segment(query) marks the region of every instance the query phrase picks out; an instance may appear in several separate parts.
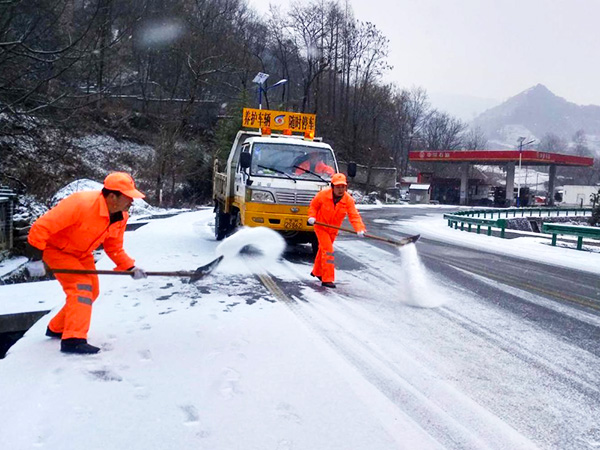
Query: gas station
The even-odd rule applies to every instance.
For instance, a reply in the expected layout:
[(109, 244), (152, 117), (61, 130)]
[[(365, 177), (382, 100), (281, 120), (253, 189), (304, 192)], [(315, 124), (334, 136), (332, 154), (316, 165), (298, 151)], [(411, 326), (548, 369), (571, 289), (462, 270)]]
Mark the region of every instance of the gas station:
[(512, 206), (513, 202), (515, 183), (515, 166), (549, 166), (548, 197), (547, 195), (549, 205), (554, 205), (553, 193), (555, 188), (556, 168), (560, 166), (583, 167), (593, 167), (594, 158), (528, 150), (481, 150), (425, 151), (409, 151), (409, 162), (416, 163), (452, 164), (460, 166), (460, 205), (468, 204), (468, 180), (469, 166), (474, 165), (495, 165), (505, 167), (506, 171), (506, 203)]

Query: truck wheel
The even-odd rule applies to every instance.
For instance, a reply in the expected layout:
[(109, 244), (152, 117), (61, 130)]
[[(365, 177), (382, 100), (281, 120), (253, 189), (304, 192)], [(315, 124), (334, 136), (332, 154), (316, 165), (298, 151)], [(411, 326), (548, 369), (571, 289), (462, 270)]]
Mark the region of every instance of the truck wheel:
[(230, 215), (221, 211), (220, 207), (217, 207), (215, 213), (215, 237), (217, 241), (224, 239), (230, 231)]

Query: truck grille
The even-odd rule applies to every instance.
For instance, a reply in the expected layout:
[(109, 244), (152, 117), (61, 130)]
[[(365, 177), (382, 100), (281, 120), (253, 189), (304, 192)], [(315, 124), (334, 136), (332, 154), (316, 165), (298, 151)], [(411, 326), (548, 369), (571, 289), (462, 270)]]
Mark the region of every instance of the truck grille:
[(311, 201), (315, 194), (310, 192), (277, 192), (276, 195), (277, 203), (288, 204), (309, 205)]

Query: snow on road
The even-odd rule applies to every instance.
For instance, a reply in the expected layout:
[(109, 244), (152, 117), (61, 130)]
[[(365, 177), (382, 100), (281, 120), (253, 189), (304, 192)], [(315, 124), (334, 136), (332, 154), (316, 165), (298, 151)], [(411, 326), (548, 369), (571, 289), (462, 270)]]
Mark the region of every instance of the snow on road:
[[(548, 331), (476, 296), (438, 274), (426, 273), (415, 250), (387, 251), (361, 241), (338, 240), (335, 251), (354, 261), (357, 269), (338, 271), (339, 290), (325, 290), (309, 275), (311, 260), (268, 262), (280, 250), (267, 237), (260, 237), (266, 259), (252, 256), (232, 257), (225, 247), (226, 258), (213, 275), (192, 284), (179, 279), (155, 278), (137, 282), (125, 277), (101, 277), (101, 297), (96, 301), (89, 340), (104, 351), (87, 357), (60, 354), (58, 341), (42, 336), (51, 314), (41, 320), (0, 360), (0, 434), (4, 448), (91, 449), (121, 448), (142, 449), (291, 449), (566, 448), (592, 448), (600, 444), (598, 401), (590, 403), (600, 379), (597, 357), (556, 338)], [(154, 221), (125, 236), (125, 247), (138, 264), (149, 270), (189, 270), (212, 260), (218, 252), (211, 227), (212, 211), (206, 210)], [(21, 285), (29, 299), (63, 298), (54, 281)], [(17, 296), (18, 286), (1, 286), (0, 296), (11, 290)], [(418, 283), (406, 277), (407, 270), (421, 274)], [(106, 256), (97, 265), (102, 269), (113, 268)]]
[(483, 233), (479, 234), (472, 232), (461, 231), (450, 228), (445, 220), (440, 220), (439, 214), (432, 214), (425, 216), (414, 216), (410, 219), (399, 223), (390, 224), (393, 228), (410, 234), (419, 233), (424, 238), (457, 244), (463, 246), (503, 255), (513, 256), (534, 261), (543, 261), (549, 264), (580, 270), (600, 275), (600, 254), (597, 247), (590, 247), (588, 251), (573, 251), (575, 244), (571, 248), (551, 247), (549, 238), (529, 236), (522, 232), (524, 237), (513, 239), (491, 239)]

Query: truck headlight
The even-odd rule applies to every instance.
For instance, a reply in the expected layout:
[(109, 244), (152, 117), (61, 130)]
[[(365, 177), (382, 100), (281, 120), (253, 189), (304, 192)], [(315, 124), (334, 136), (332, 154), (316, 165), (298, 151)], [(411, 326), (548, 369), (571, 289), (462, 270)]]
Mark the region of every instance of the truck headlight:
[(274, 197), (272, 193), (266, 191), (252, 190), (250, 198), (251, 203), (252, 202), (267, 203), (275, 203), (275, 201)]

